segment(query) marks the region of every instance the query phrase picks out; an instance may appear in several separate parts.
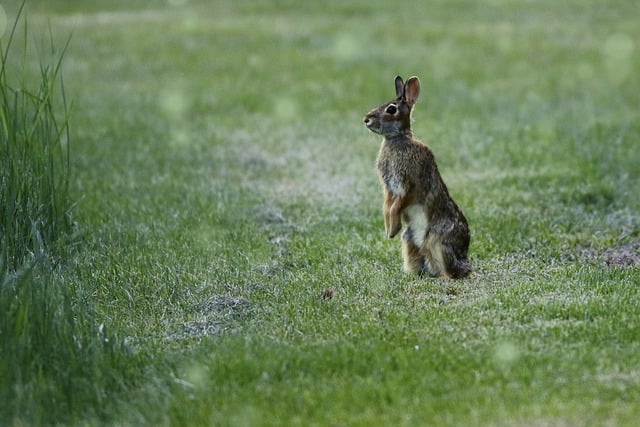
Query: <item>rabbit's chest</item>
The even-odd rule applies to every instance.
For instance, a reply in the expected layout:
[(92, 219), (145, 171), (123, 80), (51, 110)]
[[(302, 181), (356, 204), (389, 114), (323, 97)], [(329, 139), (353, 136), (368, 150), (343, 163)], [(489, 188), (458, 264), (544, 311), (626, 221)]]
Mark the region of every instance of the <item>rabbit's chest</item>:
[(393, 161), (385, 160), (378, 161), (378, 165), (380, 180), (387, 191), (397, 197), (404, 197), (406, 194), (406, 185), (405, 187), (406, 178), (402, 172), (402, 168), (395, 165)]
[(384, 180), (384, 185), (386, 189), (396, 197), (404, 197), (406, 193), (405, 188), (402, 183), (402, 180), (396, 177), (389, 177)]

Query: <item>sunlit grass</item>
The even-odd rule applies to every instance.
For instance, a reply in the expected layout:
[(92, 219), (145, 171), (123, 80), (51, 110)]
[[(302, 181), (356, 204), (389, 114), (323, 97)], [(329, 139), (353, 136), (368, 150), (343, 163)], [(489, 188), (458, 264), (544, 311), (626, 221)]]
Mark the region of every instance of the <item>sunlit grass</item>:
[(1, 28), (6, 35), (0, 44), (0, 231), (0, 257), (10, 269), (17, 268), (38, 251), (38, 246), (49, 245), (70, 231), (71, 224), (70, 213), (72, 204), (69, 193), (69, 149), (68, 109), (60, 68), (65, 49), (53, 63), (41, 62), (37, 81), (33, 85), (27, 78), (28, 73), (19, 67), (20, 56), (25, 58), (27, 54), (26, 43), (21, 54), (12, 44), (19, 20), (14, 24), (9, 28)]
[[(66, 92), (75, 105), (71, 123), (74, 213), (83, 241), (55, 271), (54, 278), (74, 290), (69, 299), (92, 319), (79, 329), (94, 336), (101, 324), (115, 339), (115, 362), (104, 361), (106, 376), (121, 381), (119, 388), (96, 376), (94, 389), (105, 393), (99, 410), (70, 410), (71, 423), (95, 422), (158, 425), (634, 425), (638, 412), (637, 336), (638, 264), (605, 265), (606, 250), (617, 251), (620, 260), (639, 238), (638, 100), (637, 9), (631, 2), (492, 2), (428, 2), (406, 7), (387, 2), (358, 1), (310, 4), (238, 2), (234, 3), (155, 1), (139, 3), (32, 2), (32, 23), (51, 20), (56, 38), (74, 31), (63, 65)], [(419, 74), (424, 87), (414, 115), (416, 134), (431, 146), (450, 190), (470, 221), (475, 276), (459, 282), (413, 278), (402, 274), (399, 242), (386, 240), (380, 210), (381, 196), (374, 163), (379, 141), (361, 125), (364, 112), (392, 96), (394, 75)], [(137, 375), (121, 367), (116, 356), (129, 349)], [(332, 288), (333, 299), (320, 298), (325, 288)]]
[(0, 425), (40, 424), (72, 422), (79, 413), (104, 418), (106, 413), (113, 412), (114, 402), (110, 400), (108, 412), (104, 402), (108, 393), (124, 390), (136, 376), (138, 357), (103, 323), (97, 324), (92, 306), (86, 306), (71, 283), (66, 282), (56, 266), (68, 253), (71, 229), (70, 163), (69, 112), (61, 72), (64, 48), (59, 53), (51, 46), (54, 62), (39, 57), (37, 76), (33, 85), (25, 64), (32, 53), (26, 41), (21, 52), (11, 45), (23, 25), (25, 35), (30, 33), (20, 9), (13, 25), (6, 32), (0, 25), (0, 35), (5, 34), (0, 44), (0, 357)]

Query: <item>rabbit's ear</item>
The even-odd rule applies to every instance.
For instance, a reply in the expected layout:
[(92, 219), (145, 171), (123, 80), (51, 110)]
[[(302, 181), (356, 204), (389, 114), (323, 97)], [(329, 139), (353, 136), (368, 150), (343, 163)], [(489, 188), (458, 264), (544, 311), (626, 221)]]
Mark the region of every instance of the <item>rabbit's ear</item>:
[(410, 107), (414, 105), (418, 98), (420, 93), (420, 82), (418, 77), (414, 76), (409, 78), (405, 84), (403, 89), (404, 95), (405, 100)]
[(404, 96), (404, 92), (405, 88), (404, 87), (404, 83), (402, 77), (398, 75), (398, 76), (395, 77), (395, 81), (396, 95), (398, 99), (402, 99)]

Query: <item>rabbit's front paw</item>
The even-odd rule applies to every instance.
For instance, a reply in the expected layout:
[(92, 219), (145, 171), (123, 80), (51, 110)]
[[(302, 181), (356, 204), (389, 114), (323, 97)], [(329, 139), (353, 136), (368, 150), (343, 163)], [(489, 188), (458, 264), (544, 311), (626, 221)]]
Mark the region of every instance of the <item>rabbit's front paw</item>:
[(401, 223), (400, 225), (399, 223), (394, 226), (387, 229), (387, 237), (390, 239), (394, 238), (400, 231), (401, 229)]

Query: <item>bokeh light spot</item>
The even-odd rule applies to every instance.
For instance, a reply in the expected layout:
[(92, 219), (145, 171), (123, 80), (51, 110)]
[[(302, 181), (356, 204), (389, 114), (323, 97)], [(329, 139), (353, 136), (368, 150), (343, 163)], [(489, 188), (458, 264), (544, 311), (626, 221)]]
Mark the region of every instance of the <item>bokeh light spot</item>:
[(208, 380), (208, 376), (207, 369), (203, 366), (199, 364), (194, 364), (188, 367), (185, 374), (185, 380), (196, 388), (203, 388), (206, 384)]
[(495, 349), (494, 356), (495, 361), (499, 366), (504, 367), (508, 367), (512, 365), (519, 359), (520, 355), (520, 351), (517, 346), (513, 343), (508, 341), (498, 343)]
[(285, 97), (276, 100), (274, 104), (274, 111), (276, 116), (281, 120), (286, 121), (290, 121), (296, 118), (299, 108), (298, 104), (295, 100), (291, 98)]
[(180, 118), (185, 113), (189, 106), (190, 102), (189, 100), (182, 90), (174, 88), (172, 89), (168, 89), (161, 93), (160, 98), (160, 105), (166, 114), (173, 118)]
[(170, 6), (177, 7), (185, 5), (188, 3), (188, 0), (167, 0), (167, 2)]
[(623, 82), (632, 72), (632, 57), (634, 49), (634, 43), (632, 39), (628, 34), (617, 33), (608, 37), (605, 41), (602, 50), (606, 69), (610, 80), (614, 83), (618, 84)]
[(604, 52), (607, 57), (616, 60), (625, 60), (630, 59), (634, 49), (634, 44), (632, 38), (626, 34), (617, 33), (607, 38), (604, 44)]
[(334, 40), (332, 48), (332, 52), (335, 57), (341, 60), (351, 60), (357, 57), (360, 51), (360, 45), (356, 39), (352, 35), (346, 34), (339, 34)]

